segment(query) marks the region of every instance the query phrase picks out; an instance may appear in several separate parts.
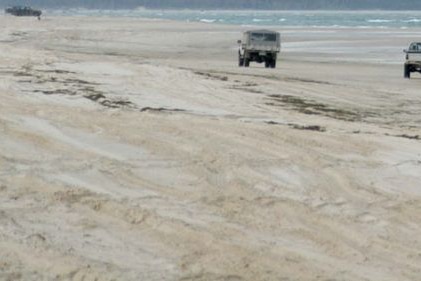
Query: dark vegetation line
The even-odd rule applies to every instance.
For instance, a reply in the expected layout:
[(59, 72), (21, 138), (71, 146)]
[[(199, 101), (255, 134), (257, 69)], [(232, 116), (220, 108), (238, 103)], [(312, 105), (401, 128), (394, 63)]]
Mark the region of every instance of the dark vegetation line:
[(0, 6), (3, 7), (14, 5), (28, 5), (45, 8), (62, 8), (79, 7), (97, 9), (132, 9), (138, 7), (142, 7), (154, 9), (183, 9), (187, 8), (192, 9), (259, 9), (266, 10), (270, 9), (289, 10), (314, 10), (318, 9), (331, 10), (373, 10), (377, 9), (382, 10), (421, 10), (421, 0), (30, 0), (0, 0)]

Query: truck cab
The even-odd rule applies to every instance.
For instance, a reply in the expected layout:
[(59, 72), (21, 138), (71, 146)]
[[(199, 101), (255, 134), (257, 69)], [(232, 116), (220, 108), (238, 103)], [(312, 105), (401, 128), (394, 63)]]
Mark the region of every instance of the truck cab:
[(277, 55), (280, 51), (281, 47), (281, 40), (280, 35), (277, 31), (263, 30), (251, 30), (243, 33), (243, 37), (242, 40), (238, 40), (239, 48), (238, 54), (239, 58), (239, 66), (249, 67), (250, 62), (265, 63), (266, 68), (276, 68)]

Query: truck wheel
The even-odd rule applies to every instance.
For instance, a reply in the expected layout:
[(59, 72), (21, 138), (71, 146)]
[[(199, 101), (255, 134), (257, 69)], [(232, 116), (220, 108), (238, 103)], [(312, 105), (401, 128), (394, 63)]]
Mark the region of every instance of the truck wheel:
[(239, 67), (243, 67), (244, 65), (244, 59), (240, 57), (239, 58)]
[(410, 79), (410, 69), (408, 65), (405, 65), (404, 68), (404, 78)]
[(269, 60), (265, 60), (265, 68), (269, 68), (271, 65), (271, 61)]
[(273, 59), (271, 63), (271, 68), (276, 68), (276, 59)]
[(245, 58), (244, 61), (244, 65), (245, 67), (249, 67), (250, 61), (248, 58)]

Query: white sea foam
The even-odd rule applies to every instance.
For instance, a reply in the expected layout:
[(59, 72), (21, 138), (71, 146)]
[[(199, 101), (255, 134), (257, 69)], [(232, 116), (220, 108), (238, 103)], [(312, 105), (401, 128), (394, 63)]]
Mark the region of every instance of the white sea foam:
[(213, 23), (217, 21), (213, 19), (201, 19), (198, 21), (206, 23)]
[(394, 20), (380, 19), (371, 19), (367, 20), (367, 22), (374, 23), (387, 23), (394, 22)]
[(417, 23), (421, 22), (421, 19), (410, 19), (408, 20), (404, 20), (401, 22), (410, 23)]
[(268, 22), (272, 20), (268, 19), (259, 19), (255, 18), (251, 21), (256, 22)]

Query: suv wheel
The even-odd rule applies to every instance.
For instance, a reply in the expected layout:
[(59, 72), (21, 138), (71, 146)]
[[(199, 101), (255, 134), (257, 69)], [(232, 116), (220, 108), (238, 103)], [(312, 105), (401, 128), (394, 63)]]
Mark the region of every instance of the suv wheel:
[(244, 59), (240, 57), (239, 58), (239, 67), (243, 67), (244, 65)]
[(404, 78), (410, 79), (410, 69), (409, 65), (404, 65)]

